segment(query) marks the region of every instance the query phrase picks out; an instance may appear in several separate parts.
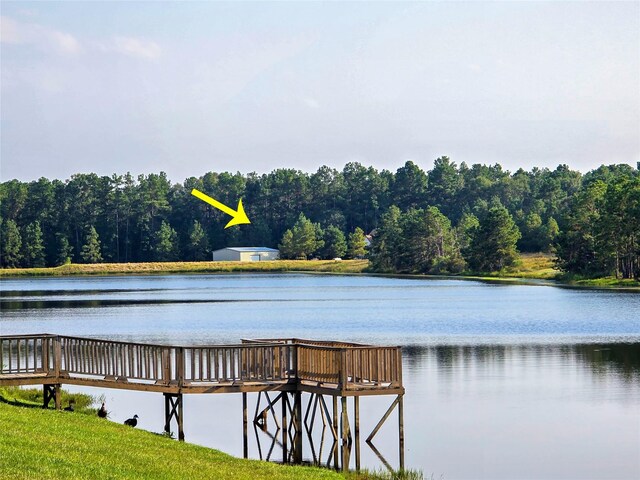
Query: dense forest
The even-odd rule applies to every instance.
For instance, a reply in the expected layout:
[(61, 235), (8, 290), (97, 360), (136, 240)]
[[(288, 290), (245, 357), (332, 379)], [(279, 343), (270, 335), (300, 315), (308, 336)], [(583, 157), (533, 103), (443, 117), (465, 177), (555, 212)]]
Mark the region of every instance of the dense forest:
[[(95, 174), (75, 174), (69, 180), (6, 181), (0, 184), (1, 260), (2, 267), (38, 267), (75, 263), (207, 260), (212, 250), (228, 246), (258, 246), (279, 247), (284, 258), (368, 257), (375, 271), (442, 273), (498, 271), (515, 263), (518, 252), (555, 252), (560, 270), (583, 276), (614, 275), (625, 278), (640, 277), (640, 172), (627, 164), (604, 166), (584, 174), (563, 165), (550, 169), (506, 171), (499, 165), (457, 164), (442, 156), (428, 172), (409, 160), (394, 173), (351, 162), (340, 171), (323, 165), (313, 175), (293, 169), (279, 169), (267, 174), (207, 173), (172, 185), (165, 174), (99, 176)], [(195, 188), (234, 208), (241, 197), (252, 224), (224, 228), (230, 217), (189, 194)]]

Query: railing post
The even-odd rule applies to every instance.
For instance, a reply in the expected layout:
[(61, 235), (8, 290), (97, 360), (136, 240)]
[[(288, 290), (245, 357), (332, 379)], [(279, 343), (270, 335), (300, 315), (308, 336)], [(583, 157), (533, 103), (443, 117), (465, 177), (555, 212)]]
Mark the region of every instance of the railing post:
[(60, 376), (60, 374), (62, 367), (62, 349), (60, 336), (54, 336), (53, 339), (53, 351), (54, 371), (54, 375), (57, 380)]
[(401, 347), (397, 347), (396, 352), (397, 357), (396, 368), (396, 385), (401, 387), (403, 385), (402, 372), (402, 351)]
[(299, 346), (297, 344), (293, 344), (292, 346), (293, 350), (293, 358), (291, 368), (294, 372), (295, 378), (297, 382), (299, 380), (298, 373), (298, 350)]
[(48, 375), (49, 373), (49, 358), (50, 340), (47, 336), (43, 338), (42, 347), (42, 371)]
[(176, 373), (178, 388), (182, 388), (184, 383), (186, 363), (185, 365), (185, 353), (183, 347), (177, 347), (176, 350)]
[(165, 385), (169, 385), (171, 381), (171, 347), (166, 347), (162, 349), (162, 363), (163, 365), (162, 370), (163, 382)]
[(338, 365), (339, 373), (339, 380), (338, 384), (339, 390), (344, 390), (347, 386), (347, 352), (346, 348), (339, 349), (339, 367)]

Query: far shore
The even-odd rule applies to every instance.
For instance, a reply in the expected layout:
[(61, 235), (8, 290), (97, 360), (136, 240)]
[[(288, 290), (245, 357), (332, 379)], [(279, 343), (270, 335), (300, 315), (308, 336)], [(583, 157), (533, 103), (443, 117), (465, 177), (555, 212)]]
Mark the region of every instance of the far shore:
[[(258, 262), (239, 262), (235, 261), (221, 262), (206, 261), (192, 262), (107, 263), (93, 264), (69, 264), (57, 267), (0, 269), (0, 278), (27, 277), (76, 276), (87, 275), (137, 275), (160, 274), (205, 274), (246, 272), (251, 273), (281, 273), (292, 272), (354, 274), (380, 274), (368, 271), (369, 262), (363, 258), (356, 260), (282, 260)], [(518, 265), (500, 272), (481, 273), (465, 272), (461, 275), (449, 276), (427, 276), (435, 278), (453, 277), (462, 279), (522, 283), (543, 283), (572, 286), (640, 290), (640, 282), (632, 279), (617, 279), (613, 277), (590, 279), (567, 278), (554, 268), (553, 255), (538, 253), (540, 254), (522, 254)], [(387, 273), (384, 275), (419, 277), (428, 277), (421, 274), (405, 274)]]

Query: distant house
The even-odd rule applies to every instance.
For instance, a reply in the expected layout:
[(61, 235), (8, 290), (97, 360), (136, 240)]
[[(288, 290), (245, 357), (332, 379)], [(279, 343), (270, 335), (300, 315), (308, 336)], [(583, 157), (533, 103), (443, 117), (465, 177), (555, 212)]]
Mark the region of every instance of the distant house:
[(243, 261), (247, 262), (252, 261), (260, 261), (277, 260), (279, 257), (279, 250), (265, 247), (229, 247), (217, 250), (212, 252), (213, 261)]
[(373, 238), (373, 235), (371, 234), (367, 234), (369, 235), (365, 235), (365, 247), (368, 248), (371, 246)]

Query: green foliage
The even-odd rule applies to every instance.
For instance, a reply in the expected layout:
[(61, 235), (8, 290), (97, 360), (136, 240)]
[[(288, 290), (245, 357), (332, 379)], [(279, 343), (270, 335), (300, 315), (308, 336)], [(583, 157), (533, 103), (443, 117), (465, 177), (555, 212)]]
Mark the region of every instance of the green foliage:
[(88, 231), (86, 237), (86, 241), (81, 250), (80, 256), (84, 263), (97, 263), (102, 261), (100, 241), (95, 227), (91, 226)]
[(23, 255), (25, 266), (38, 268), (39, 267), (45, 267), (45, 250), (43, 242), (42, 232), (39, 221), (36, 221), (26, 226), (23, 245), (24, 254)]
[(347, 243), (343, 232), (337, 226), (329, 225), (324, 231), (324, 245), (320, 250), (320, 257), (324, 259), (331, 259), (344, 257), (347, 251)]
[(604, 182), (598, 180), (591, 183), (583, 190), (573, 197), (569, 215), (566, 220), (567, 226), (558, 238), (557, 255), (557, 267), (563, 271), (581, 275), (605, 275), (607, 269), (603, 258), (597, 255), (596, 234), (596, 227), (600, 222), (600, 208), (607, 188)]
[(208, 240), (204, 231), (200, 223), (195, 219), (189, 233), (189, 248), (191, 259), (197, 261), (206, 259), (208, 248)]
[(323, 234), (322, 230), (318, 224), (314, 224), (301, 213), (292, 229), (286, 231), (279, 246), (281, 259), (307, 259), (313, 255), (324, 246)]
[(437, 207), (446, 215), (450, 215), (455, 206), (454, 201), (463, 187), (463, 179), (458, 171), (455, 163), (450, 161), (448, 157), (444, 156), (439, 158), (434, 161), (434, 167), (429, 174), (429, 184), (431, 187), (429, 190), (429, 203)]
[(11, 220), (7, 220), (2, 223), (1, 232), (1, 244), (2, 266), (13, 268), (19, 266), (22, 256), (21, 252), (22, 248), (22, 239), (18, 228), (15, 221)]
[(467, 260), (474, 271), (486, 272), (499, 271), (506, 267), (514, 265), (518, 257), (516, 244), (521, 235), (516, 225), (508, 211), (505, 207), (493, 207), (487, 213), (486, 217), (482, 220), (473, 237), (469, 256)]
[[(433, 205), (455, 225), (455, 239), (464, 257), (469, 257), (472, 233), (476, 233), (471, 214), (483, 224), (492, 208), (505, 206), (523, 234), (516, 246), (524, 252), (545, 251), (557, 253), (557, 265), (568, 275), (638, 277), (637, 170), (627, 165), (602, 166), (584, 175), (561, 164), (555, 169), (518, 169), (514, 174), (499, 165), (461, 164), (458, 166), (446, 156), (435, 159), (432, 170), (425, 171), (418, 164), (408, 161), (394, 172), (350, 162), (342, 170), (321, 166), (314, 174), (285, 168), (260, 175), (253, 173), (209, 172), (173, 185), (164, 172), (133, 176), (131, 174), (100, 176), (95, 174), (77, 174), (64, 181), (43, 178), (27, 183), (14, 180), (0, 183), (1, 266), (62, 265), (69, 261), (148, 262), (156, 259), (206, 259), (208, 247), (221, 248), (226, 246), (276, 246), (280, 238), (285, 250), (283, 257), (307, 258), (318, 254), (326, 258), (341, 249), (337, 232), (320, 234), (320, 226), (334, 226), (342, 232), (354, 232), (357, 227), (378, 237), (368, 252), (372, 268), (377, 271), (397, 271), (405, 250), (391, 211), (392, 204), (399, 206), (398, 217), (413, 208), (425, 210)], [(235, 208), (241, 197), (252, 224), (225, 229), (229, 216), (196, 199), (190, 193), (194, 187)], [(294, 237), (293, 226), (302, 214), (315, 222), (313, 235), (298, 231)], [(86, 248), (86, 226), (94, 226), (100, 247)], [(303, 246), (300, 237), (316, 237), (316, 244)], [(327, 241), (327, 250), (316, 245)]]
[(178, 253), (177, 234), (173, 228), (166, 222), (162, 221), (160, 226), (154, 236), (154, 244), (153, 246), (154, 260), (162, 262), (171, 261), (175, 261), (178, 257)]
[(68, 239), (62, 234), (57, 234), (56, 237), (57, 249), (56, 260), (55, 262), (56, 266), (62, 265), (66, 265), (71, 263), (71, 256), (73, 249), (69, 243)]
[(478, 218), (473, 214), (469, 213), (465, 213), (458, 223), (455, 230), (457, 241), (461, 252), (465, 257), (469, 255), (473, 238), (480, 225)]
[(462, 257), (453, 231), (449, 220), (441, 213), (437, 207), (429, 207), (425, 210), (410, 210), (403, 215), (400, 222), (402, 233), (402, 245), (403, 251), (400, 256), (402, 271), (437, 274), (438, 273), (456, 273), (463, 270), (465, 263)]
[(380, 226), (374, 231), (372, 244), (369, 251), (370, 267), (372, 271), (383, 272), (392, 272), (398, 269), (399, 265), (398, 261), (402, 250), (402, 231), (400, 226), (401, 210), (393, 204), (382, 216)]
[(461, 255), (456, 236), (448, 219), (441, 213), (437, 207), (429, 207), (425, 210), (413, 208), (404, 213), (400, 213), (399, 209), (392, 207), (383, 217), (382, 225), (375, 233), (371, 250), (371, 269), (378, 271), (392, 271), (412, 273), (458, 273), (464, 269), (465, 263)]
[(365, 237), (364, 232), (361, 228), (357, 227), (353, 232), (349, 234), (348, 239), (348, 245), (347, 254), (348, 258), (355, 259), (363, 258), (366, 254), (366, 241)]

